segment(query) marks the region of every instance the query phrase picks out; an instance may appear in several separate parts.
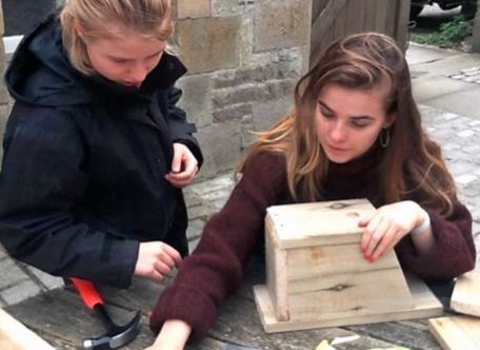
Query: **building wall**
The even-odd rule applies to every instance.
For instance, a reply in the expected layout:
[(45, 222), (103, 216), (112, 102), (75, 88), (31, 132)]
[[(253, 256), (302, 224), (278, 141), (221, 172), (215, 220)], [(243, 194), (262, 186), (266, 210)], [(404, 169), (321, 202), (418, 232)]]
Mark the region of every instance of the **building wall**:
[(312, 0), (178, 0), (178, 16), (176, 40), (181, 49), (180, 55), (189, 70), (188, 76), (181, 80), (181, 85), (186, 92), (182, 104), (199, 129), (198, 137), (204, 150), (206, 160), (200, 176), (209, 177), (232, 168), (241, 157), (243, 151), (253, 140), (252, 132), (266, 129), (292, 106), (294, 85), (308, 66)]
[[(205, 157), (205, 163), (199, 178), (209, 178), (231, 169), (241, 159), (242, 153), (253, 140), (252, 132), (266, 129), (276, 120), (285, 114), (291, 106), (294, 86), (298, 79), (308, 67), (312, 0), (177, 0), (177, 18), (175, 39), (179, 55), (190, 72), (178, 83), (185, 93), (179, 105), (186, 110), (190, 119), (196, 123), (198, 130), (197, 136), (201, 144)], [(7, 111), (8, 99), (3, 87), (0, 96), (0, 119), (5, 120)], [(6, 62), (2, 46), (2, 62)]]

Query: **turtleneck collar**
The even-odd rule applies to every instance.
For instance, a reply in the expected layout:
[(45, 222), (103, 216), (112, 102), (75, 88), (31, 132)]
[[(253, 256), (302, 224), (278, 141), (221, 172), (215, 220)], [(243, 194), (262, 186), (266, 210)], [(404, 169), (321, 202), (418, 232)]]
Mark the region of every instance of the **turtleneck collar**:
[(356, 174), (361, 175), (366, 173), (370, 173), (377, 170), (380, 164), (385, 149), (380, 146), (376, 141), (373, 146), (364, 154), (357, 158), (345, 163), (341, 163), (328, 162), (328, 171), (329, 177), (332, 175), (346, 175), (351, 176)]

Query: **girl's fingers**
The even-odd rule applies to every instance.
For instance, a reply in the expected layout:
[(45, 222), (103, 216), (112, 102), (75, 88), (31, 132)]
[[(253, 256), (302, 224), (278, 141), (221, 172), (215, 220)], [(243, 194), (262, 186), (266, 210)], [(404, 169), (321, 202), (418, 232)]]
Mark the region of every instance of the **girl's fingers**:
[(371, 241), (372, 237), (376, 230), (380, 222), (381, 218), (378, 216), (373, 216), (368, 222), (364, 231), (361, 242), (361, 248), (364, 253), (367, 251)]
[(375, 222), (375, 226), (370, 227), (370, 223), (367, 227), (367, 229), (370, 229), (372, 233), (368, 244), (365, 250), (364, 254), (367, 258), (371, 259), (374, 251), (381, 242), (383, 240), (384, 236), (387, 231), (389, 227), (388, 222), (385, 218), (380, 218)]
[(372, 219), (377, 213), (377, 211), (374, 211), (370, 213), (363, 216), (359, 219), (358, 225), (359, 227), (363, 227), (367, 226)]
[(389, 225), (384, 229), (386, 230), (381, 239), (379, 243), (372, 253), (371, 257), (373, 261), (374, 260), (375, 260), (385, 253), (389, 248), (393, 244), (394, 244), (397, 233), (397, 228), (393, 225)]

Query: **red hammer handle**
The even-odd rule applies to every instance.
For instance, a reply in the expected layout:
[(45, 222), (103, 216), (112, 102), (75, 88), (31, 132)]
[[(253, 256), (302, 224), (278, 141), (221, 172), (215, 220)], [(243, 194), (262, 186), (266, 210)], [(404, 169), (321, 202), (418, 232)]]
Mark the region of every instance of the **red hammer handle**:
[(75, 286), (79, 293), (83, 301), (87, 307), (93, 310), (94, 306), (98, 304), (103, 304), (103, 301), (97, 291), (92, 282), (77, 278), (71, 278), (71, 280)]

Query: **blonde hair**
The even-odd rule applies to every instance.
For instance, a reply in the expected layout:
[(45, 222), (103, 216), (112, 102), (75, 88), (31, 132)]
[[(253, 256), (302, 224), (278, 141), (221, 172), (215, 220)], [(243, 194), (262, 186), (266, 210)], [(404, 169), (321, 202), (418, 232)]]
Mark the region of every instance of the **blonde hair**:
[(60, 20), (62, 27), (62, 37), (63, 43), (73, 67), (84, 74), (91, 75), (95, 72), (90, 63), (84, 41), (79, 35), (79, 29), (86, 39), (119, 37), (119, 33), (115, 32), (110, 26), (114, 23), (133, 30), (148, 38), (153, 38), (163, 41), (167, 41), (173, 32), (173, 26), (172, 9), (170, 0), (66, 0), (60, 13)]
[(320, 92), (327, 84), (336, 84), (350, 89), (369, 90), (386, 86), (388, 92), (384, 102), (387, 114), (396, 114), (395, 123), (390, 127), (391, 139), (379, 164), (380, 182), (380, 190), (386, 203), (392, 203), (404, 199), (413, 191), (421, 191), (427, 200), (438, 203), (446, 216), (452, 213), (452, 200), (456, 195), (455, 183), (442, 158), (440, 147), (425, 134), (422, 128), (420, 114), (413, 98), (409, 70), (403, 53), (389, 36), (376, 33), (363, 33), (349, 36), (332, 44), (313, 66), (307, 74), (301, 78), (295, 89), (295, 108), (268, 131), (258, 134), (257, 140), (251, 147), (244, 160), (236, 169), (241, 173), (254, 156), (263, 151), (285, 153), (289, 191), (294, 199), (311, 201), (321, 199), (323, 190), (322, 186), (328, 173), (329, 161), (318, 139), (316, 130), (315, 111)]

